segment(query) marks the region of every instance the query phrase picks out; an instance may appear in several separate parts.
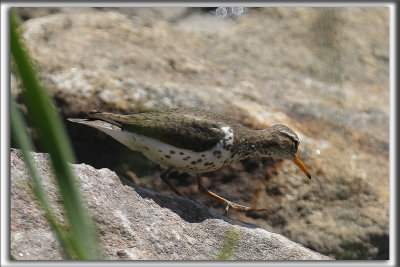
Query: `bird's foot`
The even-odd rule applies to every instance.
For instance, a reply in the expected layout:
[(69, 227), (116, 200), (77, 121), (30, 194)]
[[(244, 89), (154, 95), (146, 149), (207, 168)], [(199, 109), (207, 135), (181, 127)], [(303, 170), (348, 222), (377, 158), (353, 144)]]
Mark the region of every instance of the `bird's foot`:
[(246, 211), (257, 212), (266, 211), (266, 209), (259, 209), (246, 206), (235, 203), (225, 199), (223, 199), (227, 202), (224, 204), (227, 204), (226, 209), (225, 207), (226, 214), (228, 213), (229, 209), (230, 208), (234, 210), (239, 211), (248, 212)]
[(249, 207), (232, 202), (226, 199), (221, 197), (205, 188), (202, 184), (201, 177), (200, 175), (197, 175), (196, 178), (198, 185), (199, 191), (200, 191), (216, 199), (227, 206), (226, 207), (225, 210), (227, 215), (229, 208), (230, 208), (237, 211), (245, 211), (258, 212), (267, 210), (265, 209), (258, 209)]

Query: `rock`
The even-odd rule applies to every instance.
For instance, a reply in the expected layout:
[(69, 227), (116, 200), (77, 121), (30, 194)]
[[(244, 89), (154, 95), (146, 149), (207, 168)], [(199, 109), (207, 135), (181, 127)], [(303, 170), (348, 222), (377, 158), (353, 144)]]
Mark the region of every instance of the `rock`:
[[(247, 13), (237, 18), (217, 18), (209, 13), (187, 13), (183, 10), (148, 10), (125, 9), (123, 14), (92, 9), (85, 14), (63, 9), (59, 15), (52, 10), (40, 11), (51, 15), (28, 19), (22, 26), (24, 37), (45, 85), (56, 101), (57, 106), (63, 117), (81, 117), (88, 108), (125, 113), (137, 112), (144, 109), (183, 106), (195, 106), (213, 110), (230, 116), (248, 126), (259, 129), (278, 123), (287, 125), (299, 135), (301, 156), (314, 178), (308, 180), (292, 162), (267, 159), (249, 159), (214, 172), (204, 174), (207, 187), (230, 200), (250, 206), (267, 208), (268, 212), (261, 214), (231, 213), (232, 217), (284, 235), (309, 248), (338, 259), (389, 259), (389, 9), (385, 7), (368, 8), (348, 7), (343, 8), (265, 8), (249, 9)], [(67, 127), (79, 161), (97, 168), (110, 168), (121, 177), (132, 178), (137, 185), (161, 192), (171, 193), (158, 177), (162, 168), (94, 129), (69, 123)], [(181, 174), (174, 182), (180, 191), (196, 199), (222, 214), (224, 208), (217, 202), (198, 193), (194, 179)], [(20, 100), (16, 78), (11, 78), (12, 93)]]
[(118, 7), (54, 7), (50, 8), (30, 7), (21, 7), (17, 8), (17, 12), (20, 16), (22, 20), (26, 20), (38, 17), (42, 17), (47, 15), (56, 14), (74, 14), (95, 12), (104, 11), (102, 12), (112, 11), (116, 12), (130, 16), (140, 17), (144, 19), (150, 18), (155, 19), (155, 18), (164, 20), (173, 21), (187, 14), (190, 14), (192, 8), (184, 7), (174, 7), (170, 8), (154, 7), (138, 7), (134, 8)]
[[(115, 173), (107, 169), (97, 170), (87, 164), (73, 164), (72, 167), (80, 186), (90, 212), (93, 216), (100, 234), (100, 240), (106, 260), (216, 260), (221, 255), (231, 260), (329, 260), (330, 258), (310, 250), (278, 234), (272, 233), (253, 225), (234, 220), (217, 214), (202, 204), (190, 199), (156, 192), (136, 186), (119, 178)], [(22, 154), (19, 150), (11, 149), (11, 255), (18, 260), (60, 260), (64, 259), (54, 235), (32, 195), (29, 175), (24, 163)], [(47, 154), (32, 153), (43, 183), (59, 216), (61, 208), (59, 204), (57, 191), (51, 171)]]

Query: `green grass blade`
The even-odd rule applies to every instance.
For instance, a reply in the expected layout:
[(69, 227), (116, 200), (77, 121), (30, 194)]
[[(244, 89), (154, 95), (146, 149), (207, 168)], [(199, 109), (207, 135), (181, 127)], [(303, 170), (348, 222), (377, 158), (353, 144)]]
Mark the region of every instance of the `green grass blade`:
[(65, 254), (69, 258), (73, 258), (73, 252), (72, 245), (68, 237), (68, 233), (66, 231), (59, 223), (55, 217), (50, 206), (47, 196), (44, 189), (29, 152), (33, 150), (33, 145), (30, 139), (26, 130), (26, 126), (23, 121), (22, 117), (19, 111), (16, 107), (14, 99), (11, 99), (10, 104), (11, 126), (11, 130), (12, 136), (18, 146), (22, 151), (26, 165), (31, 174), (33, 185), (33, 192), (38, 201), (39, 205), (41, 206), (45, 213), (45, 215), (56, 235)]
[(78, 259), (99, 259), (98, 240), (96, 232), (92, 221), (86, 209), (82, 204), (82, 198), (76, 185), (73, 173), (68, 163), (75, 161), (69, 141), (64, 127), (55, 109), (51, 100), (45, 91), (41, 86), (35, 70), (23, 45), (18, 31), (14, 13), (11, 9), (10, 33), (11, 47), (11, 52), (17, 69), (20, 74), (23, 87), (23, 97), (31, 120), (39, 136), (39, 141), (43, 147), (50, 155), (56, 178), (60, 191), (62, 201), (70, 227), (72, 242), (76, 252)]

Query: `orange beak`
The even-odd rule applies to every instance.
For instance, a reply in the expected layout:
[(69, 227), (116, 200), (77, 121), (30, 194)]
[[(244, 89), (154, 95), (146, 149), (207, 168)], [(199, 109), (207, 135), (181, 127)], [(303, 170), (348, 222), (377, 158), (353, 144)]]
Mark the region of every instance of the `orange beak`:
[(298, 155), (296, 154), (293, 160), (296, 165), (304, 172), (309, 179), (311, 179), (311, 176), (304, 164)]

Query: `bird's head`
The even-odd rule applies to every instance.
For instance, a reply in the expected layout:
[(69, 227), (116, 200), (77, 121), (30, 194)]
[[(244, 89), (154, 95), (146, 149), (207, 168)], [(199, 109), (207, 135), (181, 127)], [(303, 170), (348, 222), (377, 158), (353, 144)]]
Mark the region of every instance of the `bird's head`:
[(267, 143), (268, 148), (266, 148), (269, 152), (272, 157), (289, 159), (293, 161), (307, 176), (307, 177), (311, 179), (311, 176), (307, 169), (303, 163), (298, 153), (299, 139), (297, 135), (294, 131), (287, 127), (278, 123), (263, 131), (268, 131), (268, 135), (270, 136), (268, 144)]

